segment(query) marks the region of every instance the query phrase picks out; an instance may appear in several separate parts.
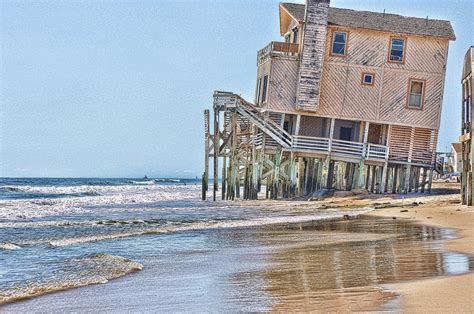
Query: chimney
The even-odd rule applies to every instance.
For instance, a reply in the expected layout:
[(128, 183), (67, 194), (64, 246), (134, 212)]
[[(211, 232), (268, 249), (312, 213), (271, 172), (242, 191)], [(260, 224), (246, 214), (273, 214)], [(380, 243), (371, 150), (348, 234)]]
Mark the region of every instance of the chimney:
[(325, 52), (327, 28), (328, 15), (330, 0), (306, 0), (305, 19), (301, 53), (297, 86), (296, 101), (296, 107), (298, 110), (317, 111), (319, 106), (320, 90), (324, 57)]

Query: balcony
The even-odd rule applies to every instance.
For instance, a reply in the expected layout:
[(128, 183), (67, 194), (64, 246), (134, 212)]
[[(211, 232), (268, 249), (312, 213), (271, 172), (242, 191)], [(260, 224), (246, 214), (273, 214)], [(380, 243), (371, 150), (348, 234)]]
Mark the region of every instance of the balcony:
[(298, 53), (299, 49), (299, 44), (280, 42), (270, 42), (267, 46), (257, 52), (257, 66), (261, 65), (273, 56), (294, 56)]

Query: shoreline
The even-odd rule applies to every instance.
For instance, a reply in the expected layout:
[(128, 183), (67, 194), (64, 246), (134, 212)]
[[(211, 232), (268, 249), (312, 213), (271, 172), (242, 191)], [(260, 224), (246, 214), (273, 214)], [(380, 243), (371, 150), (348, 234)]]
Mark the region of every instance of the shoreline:
[[(398, 293), (400, 297), (396, 301), (404, 313), (411, 313), (428, 312), (433, 313), (460, 312), (471, 312), (474, 308), (474, 272), (467, 274), (437, 277), (421, 280), (386, 285), (385, 287)], [(460, 204), (451, 204), (442, 201), (437, 204), (429, 203), (418, 206), (394, 207), (375, 210), (366, 215), (380, 217), (394, 217), (398, 219), (409, 219), (424, 225), (452, 229), (456, 230), (456, 238), (448, 240), (442, 246), (449, 251), (462, 253), (474, 257), (474, 209)], [(389, 301), (381, 308), (390, 307), (393, 301)]]
[[(328, 289), (325, 295), (315, 291), (298, 290), (308, 277), (317, 278), (315, 271), (326, 280), (336, 279), (326, 277), (337, 272), (341, 280), (349, 280), (355, 275), (363, 279), (368, 277), (361, 274), (356, 268), (362, 265), (353, 265), (355, 258), (364, 257), (369, 262), (363, 265), (374, 276), (384, 276), (397, 275), (397, 271), (379, 264), (376, 271), (371, 269), (377, 264), (371, 264), (375, 256), (380, 257), (377, 263), (383, 263), (385, 256), (392, 258), (394, 263), (404, 263), (395, 257), (384, 255), (374, 247), (370, 249), (363, 247), (367, 252), (349, 257), (351, 250), (340, 251), (335, 255), (326, 251), (325, 255), (312, 249), (313, 241), (328, 241), (326, 248), (332, 247), (332, 240), (347, 247), (353, 245), (355, 240), (368, 243), (379, 238), (368, 237), (369, 233), (359, 234), (365, 238), (355, 239), (352, 229), (340, 229), (337, 238), (320, 232), (301, 237), (297, 234), (307, 226), (292, 222), (298, 227), (283, 231), (272, 226), (246, 227), (254, 231), (248, 240), (261, 239), (252, 246), (259, 254), (246, 256), (239, 245), (248, 243), (242, 236), (249, 236), (248, 232), (233, 233), (231, 228), (218, 229), (218, 238), (231, 240), (232, 246), (227, 255), (220, 250), (209, 248), (196, 255), (192, 251), (176, 254), (193, 262), (193, 256), (203, 256), (218, 264), (213, 267), (201, 269), (207, 274), (202, 278), (213, 278), (214, 270), (223, 265), (232, 265), (231, 260), (224, 263), (220, 260), (232, 256), (241, 256), (250, 261), (257, 257), (266, 255), (265, 259), (254, 261), (263, 268), (256, 272), (249, 272), (250, 277), (235, 276), (243, 271), (228, 270), (231, 279), (255, 280), (259, 278), (265, 282), (275, 282), (274, 289), (285, 286), (287, 290), (283, 291), (281, 302), (270, 308), (271, 311), (286, 310), (293, 310), (297, 307), (304, 311), (318, 310), (318, 304), (324, 302), (333, 309), (344, 312), (354, 305), (356, 310), (365, 311), (387, 310), (409, 312), (429, 311), (448, 312), (462, 312), (473, 307), (468, 302), (473, 290), (474, 274), (422, 277), (408, 281), (384, 281), (373, 285), (349, 286), (343, 285), (343, 290)], [(295, 209), (308, 210), (325, 209), (337, 211), (344, 209), (359, 208), (371, 208), (370, 212), (357, 214), (362, 218), (397, 218), (403, 226), (405, 221), (419, 225), (417, 234), (425, 234), (425, 226), (451, 229), (450, 234), (456, 229), (455, 239), (444, 239), (442, 243), (443, 251), (458, 252), (474, 257), (474, 249), (472, 241), (474, 237), (474, 210), (459, 204), (457, 195), (447, 191), (457, 186), (452, 185), (432, 195), (421, 194), (395, 195), (386, 194), (382, 195), (370, 194), (359, 195), (342, 193), (318, 202), (283, 202)], [(91, 309), (91, 302), (97, 294), (110, 299), (103, 304), (105, 310), (111, 304), (123, 302), (124, 308), (130, 306), (128, 296), (123, 294), (123, 289), (135, 288), (137, 297), (141, 295), (142, 287), (136, 283), (149, 281), (150, 290), (159, 295), (168, 293), (155, 285), (155, 277), (162, 269), (166, 269), (166, 259), (155, 258), (147, 260), (146, 268), (135, 276), (127, 276), (106, 285), (93, 285), (88, 288), (80, 288), (52, 294), (42, 297), (13, 303), (12, 310), (30, 306), (47, 309), (50, 304), (63, 305), (66, 310), (70, 305), (66, 301), (72, 297), (84, 300), (77, 300), (76, 309), (83, 310)], [(286, 270), (288, 276), (282, 276), (280, 263), (268, 268), (269, 256), (276, 262), (284, 261), (283, 265), (291, 264), (298, 266), (298, 273), (291, 267)], [(179, 272), (172, 276), (164, 272), (164, 279), (172, 282), (179, 281), (183, 274)], [(328, 269), (320, 273), (315, 257), (328, 262)], [(262, 201), (255, 204), (265, 207), (277, 204), (272, 201)], [(174, 238), (190, 239), (186, 232), (173, 234)], [(275, 231), (282, 240), (275, 242), (275, 238), (264, 235)], [(333, 263), (344, 267), (344, 273), (330, 267)], [(264, 254), (262, 250), (265, 246), (272, 249)], [(287, 284), (281, 285), (281, 279), (288, 280)], [(195, 275), (194, 270), (188, 274), (193, 279)], [(141, 306), (147, 308), (145, 304), (136, 304), (137, 308)], [(422, 238), (432, 241), (428, 230), (428, 238)], [(387, 250), (384, 245), (380, 245), (380, 249)], [(271, 270), (275, 276), (268, 276)], [(388, 229), (380, 229), (384, 234)], [(342, 257), (348, 262), (340, 262)], [(420, 254), (418, 260), (426, 255)], [(150, 302), (149, 307), (157, 305)], [(432, 257), (429, 262), (434, 266)], [(124, 241), (133, 242), (133, 238)], [(99, 305), (102, 300), (95, 300)], [(255, 287), (263, 287), (259, 283)], [(349, 297), (341, 297), (341, 293)], [(194, 290), (186, 291), (192, 294)], [(393, 254), (388, 250), (387, 255)], [(158, 263), (165, 263), (158, 267)]]

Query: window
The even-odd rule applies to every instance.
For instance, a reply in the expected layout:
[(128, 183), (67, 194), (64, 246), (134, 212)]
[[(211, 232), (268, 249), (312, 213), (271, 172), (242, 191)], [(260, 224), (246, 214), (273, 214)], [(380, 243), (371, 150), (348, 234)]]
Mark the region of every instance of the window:
[(293, 43), (298, 43), (298, 29), (296, 26), (293, 30)]
[(347, 33), (345, 32), (333, 32), (331, 51), (332, 56), (333, 55), (340, 56), (344, 56), (346, 55), (346, 51)]
[(261, 78), (258, 78), (257, 82), (256, 93), (256, 100), (255, 100), (257, 105), (259, 104), (260, 100), (260, 94), (261, 82)]
[(267, 91), (268, 79), (268, 75), (265, 75), (263, 79), (262, 97), (262, 102), (263, 104), (266, 100)]
[(390, 53), (389, 57), (389, 61), (392, 62), (398, 63), (402, 63), (404, 62), (405, 52), (405, 39), (397, 38), (391, 38), (390, 49), (389, 53)]
[(375, 74), (373, 73), (363, 73), (362, 76), (362, 84), (365, 85), (374, 85), (374, 80)]
[(423, 80), (410, 80), (409, 83), (409, 89), (408, 102), (407, 107), (413, 109), (422, 109), (423, 107), (425, 85), (425, 81)]

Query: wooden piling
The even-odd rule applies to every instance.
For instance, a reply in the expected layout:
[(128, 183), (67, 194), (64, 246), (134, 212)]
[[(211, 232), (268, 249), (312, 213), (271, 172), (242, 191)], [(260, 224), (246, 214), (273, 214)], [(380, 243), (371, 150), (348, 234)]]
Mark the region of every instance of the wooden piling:
[(205, 110), (204, 111), (204, 120), (205, 150), (204, 163), (205, 163), (204, 167), (204, 171), (202, 179), (202, 200), (206, 200), (206, 195), (208, 190), (209, 170), (209, 138), (210, 134), (209, 117), (209, 110), (207, 109)]
[(217, 108), (214, 108), (214, 123), (213, 150), (214, 154), (213, 155), (213, 201), (216, 201), (216, 196), (218, 188), (218, 167), (219, 145), (219, 113)]

